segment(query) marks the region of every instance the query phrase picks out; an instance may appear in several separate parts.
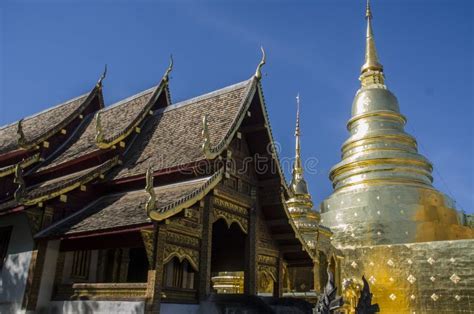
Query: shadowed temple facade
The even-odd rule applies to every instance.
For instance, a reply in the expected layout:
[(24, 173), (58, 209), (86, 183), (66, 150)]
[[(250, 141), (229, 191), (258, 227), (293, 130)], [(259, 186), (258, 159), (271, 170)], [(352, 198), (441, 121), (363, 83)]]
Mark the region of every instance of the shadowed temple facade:
[[(360, 76), (361, 86), (356, 94), (347, 128), (351, 134), (342, 147), (342, 160), (329, 171), (334, 192), (317, 207), (308, 191), (301, 155), (301, 136), (299, 96), (297, 102), (294, 164), (290, 182), (286, 183), (275, 147), (263, 92), (261, 67), (265, 64), (265, 52), (254, 75), (239, 83), (178, 103), (172, 103), (169, 78), (173, 61), (155, 86), (107, 107), (102, 94), (106, 71), (88, 92), (37, 114), (0, 128), (0, 313), (240, 313), (311, 313), (317, 303), (318, 313), (372, 313), (360, 309), (379, 309), (381, 313), (467, 313), (474, 310), (474, 234), (472, 216), (457, 212), (453, 200), (432, 186), (432, 164), (418, 152), (416, 139), (403, 130), (406, 122), (395, 96), (386, 85), (383, 67), (377, 55), (372, 27), (372, 12), (367, 4), (366, 53)], [(321, 304), (330, 293), (335, 308), (324, 312)]]

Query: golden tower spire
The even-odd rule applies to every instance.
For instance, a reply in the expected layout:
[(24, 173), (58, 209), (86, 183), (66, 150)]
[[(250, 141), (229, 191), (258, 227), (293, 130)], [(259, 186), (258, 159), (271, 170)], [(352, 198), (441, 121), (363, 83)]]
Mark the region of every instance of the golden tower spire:
[(297, 112), (296, 117), (295, 140), (295, 160), (294, 164), (293, 171), (291, 186), (293, 193), (303, 195), (309, 195), (306, 182), (303, 177), (303, 170), (301, 160), (300, 132), (300, 98), (299, 93), (296, 97)]
[(370, 0), (367, 0), (366, 11), (365, 15), (367, 22), (366, 41), (365, 62), (361, 68), (361, 74), (360, 78), (362, 86), (365, 87), (376, 84), (379, 85), (384, 85), (384, 80), (383, 67), (378, 58), (372, 26), (372, 19), (373, 17), (370, 5)]
[(296, 101), (297, 109), (296, 118), (295, 139), (296, 137), (295, 152), (295, 156), (294, 173), (298, 172), (302, 173), (301, 156), (300, 139), (300, 101), (299, 92), (296, 97)]

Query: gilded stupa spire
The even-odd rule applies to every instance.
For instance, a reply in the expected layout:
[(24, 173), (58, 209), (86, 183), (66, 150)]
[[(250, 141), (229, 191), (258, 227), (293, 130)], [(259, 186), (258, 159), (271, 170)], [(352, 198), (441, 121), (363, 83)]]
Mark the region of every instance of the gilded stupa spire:
[(295, 157), (294, 172), (301, 172), (302, 174), (301, 158), (300, 137), (300, 101), (299, 92), (296, 97), (296, 103), (297, 107), (296, 120), (295, 137), (296, 141), (295, 148)]
[(367, 21), (366, 41), (365, 62), (361, 68), (361, 74), (360, 78), (362, 87), (365, 87), (376, 84), (377, 85), (384, 85), (384, 80), (383, 67), (379, 60), (376, 48), (375, 41), (373, 33), (372, 25), (372, 21), (373, 17), (370, 4), (370, 0), (367, 0), (366, 11), (365, 17)]
[(299, 93), (296, 97), (296, 101), (297, 109), (296, 117), (295, 140), (295, 160), (293, 168), (291, 187), (293, 193), (301, 195), (309, 195), (306, 182), (303, 176), (303, 169), (301, 159), (300, 133), (300, 98)]

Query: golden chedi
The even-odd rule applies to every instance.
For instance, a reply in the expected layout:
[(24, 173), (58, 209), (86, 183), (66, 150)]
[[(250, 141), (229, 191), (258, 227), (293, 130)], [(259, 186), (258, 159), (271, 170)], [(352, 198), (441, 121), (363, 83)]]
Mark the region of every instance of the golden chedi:
[(331, 169), (330, 174), (334, 189), (333, 194), (321, 204), (322, 222), (334, 232), (334, 244), (339, 247), (349, 246), (406, 243), (473, 238), (473, 230), (460, 225), (453, 200), (433, 187), (432, 164), (418, 152), (416, 139), (403, 130), (407, 119), (400, 112), (399, 106), (396, 96), (386, 87), (383, 67), (378, 58), (372, 28), (372, 13), (368, 4), (366, 13), (367, 25), (365, 62), (362, 67), (360, 77), (361, 87), (357, 92), (352, 105), (352, 114), (347, 126), (351, 136), (342, 144), (342, 160)]

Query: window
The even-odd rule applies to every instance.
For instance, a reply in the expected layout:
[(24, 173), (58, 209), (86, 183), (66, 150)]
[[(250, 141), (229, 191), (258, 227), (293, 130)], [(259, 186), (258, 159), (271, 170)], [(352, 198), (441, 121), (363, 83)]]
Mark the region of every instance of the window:
[(89, 276), (89, 270), (91, 255), (91, 251), (74, 251), (73, 254), (73, 260), (71, 274), (71, 278), (78, 279), (86, 280)]
[(178, 258), (175, 257), (165, 265), (164, 274), (164, 283), (165, 287), (179, 288), (190, 289), (194, 289), (194, 276), (195, 272), (189, 264), (187, 260), (183, 260), (181, 263)]
[(2, 270), (7, 254), (8, 247), (10, 239), (12, 228), (13, 227), (1, 227), (0, 230), (0, 270)]

